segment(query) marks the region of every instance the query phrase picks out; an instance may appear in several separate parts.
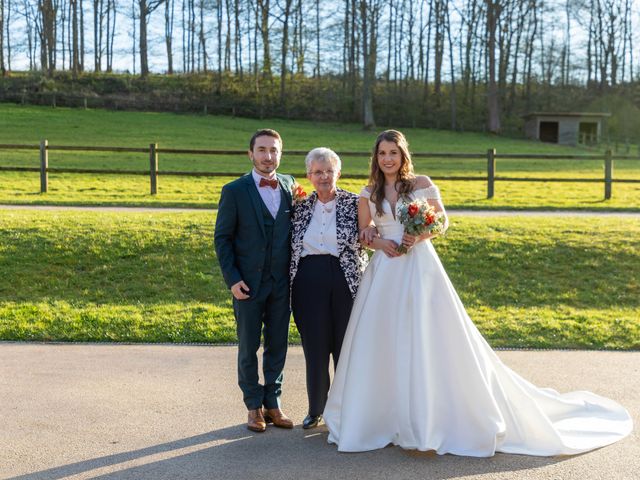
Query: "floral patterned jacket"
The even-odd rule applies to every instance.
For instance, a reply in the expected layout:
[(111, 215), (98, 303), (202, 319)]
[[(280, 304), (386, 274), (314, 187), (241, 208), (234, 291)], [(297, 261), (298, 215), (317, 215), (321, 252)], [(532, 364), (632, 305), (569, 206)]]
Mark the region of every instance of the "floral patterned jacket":
[[(336, 224), (339, 261), (351, 294), (355, 298), (362, 274), (368, 262), (368, 257), (359, 241), (358, 214), (358, 195), (338, 188), (336, 194)], [(294, 205), (291, 261), (290, 266), (290, 284), (292, 285), (296, 275), (303, 248), (303, 239), (311, 220), (318, 194), (314, 192), (305, 199)]]

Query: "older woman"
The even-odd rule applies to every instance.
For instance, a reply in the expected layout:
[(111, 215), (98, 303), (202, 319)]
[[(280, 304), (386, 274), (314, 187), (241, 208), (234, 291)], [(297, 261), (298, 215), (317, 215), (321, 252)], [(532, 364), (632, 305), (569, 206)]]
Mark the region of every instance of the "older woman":
[(333, 357), (334, 369), (337, 365), (341, 347), (361, 275), (368, 259), (358, 239), (358, 195), (337, 188), (336, 182), (340, 175), (341, 161), (337, 154), (328, 148), (317, 148), (310, 151), (305, 160), (307, 175), (316, 191), (294, 206), (290, 278), (292, 286), (292, 308), (295, 322), (300, 333), (306, 362), (307, 389), (309, 404), (308, 414), (302, 423), (305, 429), (316, 427), (321, 419), (330, 386), (329, 357)]

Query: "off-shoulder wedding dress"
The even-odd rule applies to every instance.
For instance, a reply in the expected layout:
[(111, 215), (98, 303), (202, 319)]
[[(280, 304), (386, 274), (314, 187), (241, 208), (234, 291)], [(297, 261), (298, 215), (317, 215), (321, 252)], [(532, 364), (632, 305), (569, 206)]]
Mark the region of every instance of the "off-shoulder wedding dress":
[[(417, 244), (401, 257), (389, 258), (381, 251), (375, 252), (365, 272), (354, 304), (324, 416), (329, 432), (329, 442), (337, 444), (340, 451), (351, 452), (382, 448), (391, 443), (407, 449), (434, 450), (438, 453), (485, 457), (500, 452), (545, 456), (580, 453), (610, 444), (628, 435), (632, 429), (632, 419), (624, 408), (612, 400), (584, 391), (561, 394), (553, 390), (535, 386), (503, 364), (469, 318), (430, 241), (424, 241)], [(384, 202), (384, 215), (375, 215), (375, 205), (369, 201), (372, 217), (381, 236), (400, 243), (404, 228), (395, 218), (388, 202)], [(440, 199), (437, 186), (414, 191), (414, 197)]]

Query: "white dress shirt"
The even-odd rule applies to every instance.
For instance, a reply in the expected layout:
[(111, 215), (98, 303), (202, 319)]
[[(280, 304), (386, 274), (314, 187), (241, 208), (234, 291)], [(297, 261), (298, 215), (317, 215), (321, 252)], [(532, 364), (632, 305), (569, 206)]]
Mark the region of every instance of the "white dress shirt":
[(252, 171), (252, 175), (259, 193), (264, 203), (275, 220), (280, 206), (281, 198), (280, 185), (278, 182), (278, 186), (275, 190), (269, 186), (260, 187), (259, 183), (262, 177), (269, 180), (273, 179), (277, 180), (276, 174), (268, 178), (260, 175), (254, 168)]
[(329, 254), (338, 257), (338, 251), (336, 221), (336, 202), (335, 199), (323, 204), (320, 200), (316, 200), (314, 211), (307, 229), (303, 238), (303, 249), (301, 255), (303, 257), (310, 255), (324, 255)]

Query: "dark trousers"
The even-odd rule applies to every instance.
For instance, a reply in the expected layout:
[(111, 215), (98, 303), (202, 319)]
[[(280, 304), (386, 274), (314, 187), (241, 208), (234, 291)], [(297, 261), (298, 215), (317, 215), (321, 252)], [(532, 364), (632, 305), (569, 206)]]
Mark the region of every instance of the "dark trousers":
[(340, 352), (353, 304), (353, 300), (337, 257), (329, 255), (311, 255), (301, 258), (292, 289), (292, 304), (294, 319), (301, 336), (306, 365), (307, 389), (310, 415), (321, 415), (326, 403), (330, 385), (329, 364), (331, 355), (336, 369)]
[[(238, 383), (243, 393), (244, 402), (248, 409), (267, 408), (279, 408), (283, 377), (283, 372), (287, 350), (290, 314), (288, 277), (278, 281), (271, 279), (263, 280), (256, 295), (247, 300), (233, 300), (234, 311), (237, 324), (238, 348)], [(259, 383), (257, 351), (260, 345), (261, 333), (264, 337), (263, 366), (264, 386)]]

